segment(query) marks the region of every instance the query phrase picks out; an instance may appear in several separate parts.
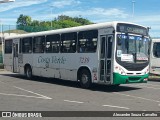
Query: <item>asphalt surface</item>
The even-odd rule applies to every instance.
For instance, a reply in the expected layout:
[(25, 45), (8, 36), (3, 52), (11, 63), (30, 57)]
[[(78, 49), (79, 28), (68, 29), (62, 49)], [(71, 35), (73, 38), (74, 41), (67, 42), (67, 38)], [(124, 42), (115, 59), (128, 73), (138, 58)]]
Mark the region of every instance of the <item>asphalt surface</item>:
[[(121, 85), (118, 87), (113, 87), (102, 85), (96, 85), (92, 88), (88, 90), (89, 89), (83, 89), (75, 82), (53, 79), (34, 77), (33, 80), (28, 80), (23, 76), (18, 74), (14, 74), (6, 71), (0, 71), (0, 111), (160, 111), (160, 80), (156, 79), (149, 80), (148, 83), (136, 84), (131, 84)], [(127, 120), (127, 118), (122, 120)], [(86, 118), (89, 120), (90, 118)], [(58, 118), (61, 119), (63, 118)], [(77, 118), (80, 119), (82, 118)]]

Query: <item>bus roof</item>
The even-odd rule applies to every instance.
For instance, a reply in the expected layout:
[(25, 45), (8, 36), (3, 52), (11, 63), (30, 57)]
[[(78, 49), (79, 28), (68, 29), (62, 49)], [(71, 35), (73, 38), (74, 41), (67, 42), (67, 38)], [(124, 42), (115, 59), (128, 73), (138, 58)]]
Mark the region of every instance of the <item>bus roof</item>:
[(132, 24), (137, 25), (145, 28), (147, 27), (144, 27), (144, 26), (129, 22), (124, 22), (114, 21), (112, 22), (108, 22), (93, 24), (81, 26), (75, 27), (65, 28), (53, 30), (48, 31), (36, 32), (24, 34), (12, 36), (5, 37), (5, 39), (11, 39), (22, 38), (36, 36), (40, 36), (53, 34), (57, 34), (71, 32), (77, 32), (86, 30), (99, 29), (107, 27), (116, 27), (117, 24), (120, 23)]

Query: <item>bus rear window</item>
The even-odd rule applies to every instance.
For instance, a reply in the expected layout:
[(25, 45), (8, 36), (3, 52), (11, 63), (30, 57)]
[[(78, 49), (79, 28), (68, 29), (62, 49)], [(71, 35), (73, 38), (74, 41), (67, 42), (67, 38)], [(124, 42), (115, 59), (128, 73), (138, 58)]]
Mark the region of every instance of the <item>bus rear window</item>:
[(12, 52), (12, 40), (5, 40), (5, 53), (7, 54), (11, 54)]

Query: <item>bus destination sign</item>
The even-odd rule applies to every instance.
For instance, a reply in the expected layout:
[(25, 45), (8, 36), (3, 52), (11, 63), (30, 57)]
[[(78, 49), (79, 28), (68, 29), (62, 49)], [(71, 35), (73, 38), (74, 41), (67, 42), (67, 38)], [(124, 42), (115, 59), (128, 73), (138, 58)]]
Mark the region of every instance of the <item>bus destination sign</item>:
[(148, 35), (148, 30), (146, 28), (139, 26), (135, 25), (125, 24), (119, 23), (117, 26), (117, 32), (131, 33), (136, 34), (140, 34), (146, 36)]

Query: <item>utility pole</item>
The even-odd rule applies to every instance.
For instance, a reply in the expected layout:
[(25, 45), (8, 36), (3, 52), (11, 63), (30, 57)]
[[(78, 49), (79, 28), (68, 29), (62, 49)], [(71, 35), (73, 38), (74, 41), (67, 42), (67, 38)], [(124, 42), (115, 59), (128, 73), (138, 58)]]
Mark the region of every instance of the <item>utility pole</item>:
[(2, 29), (3, 25), (1, 19), (0, 21), (0, 34), (1, 32), (0, 36), (2, 37), (3, 35), (3, 30)]
[(53, 6), (49, 6), (51, 7), (51, 30), (53, 26), (52, 22), (53, 20)]
[(135, 1), (133, 0), (132, 3), (132, 16), (134, 19), (135, 7)]

